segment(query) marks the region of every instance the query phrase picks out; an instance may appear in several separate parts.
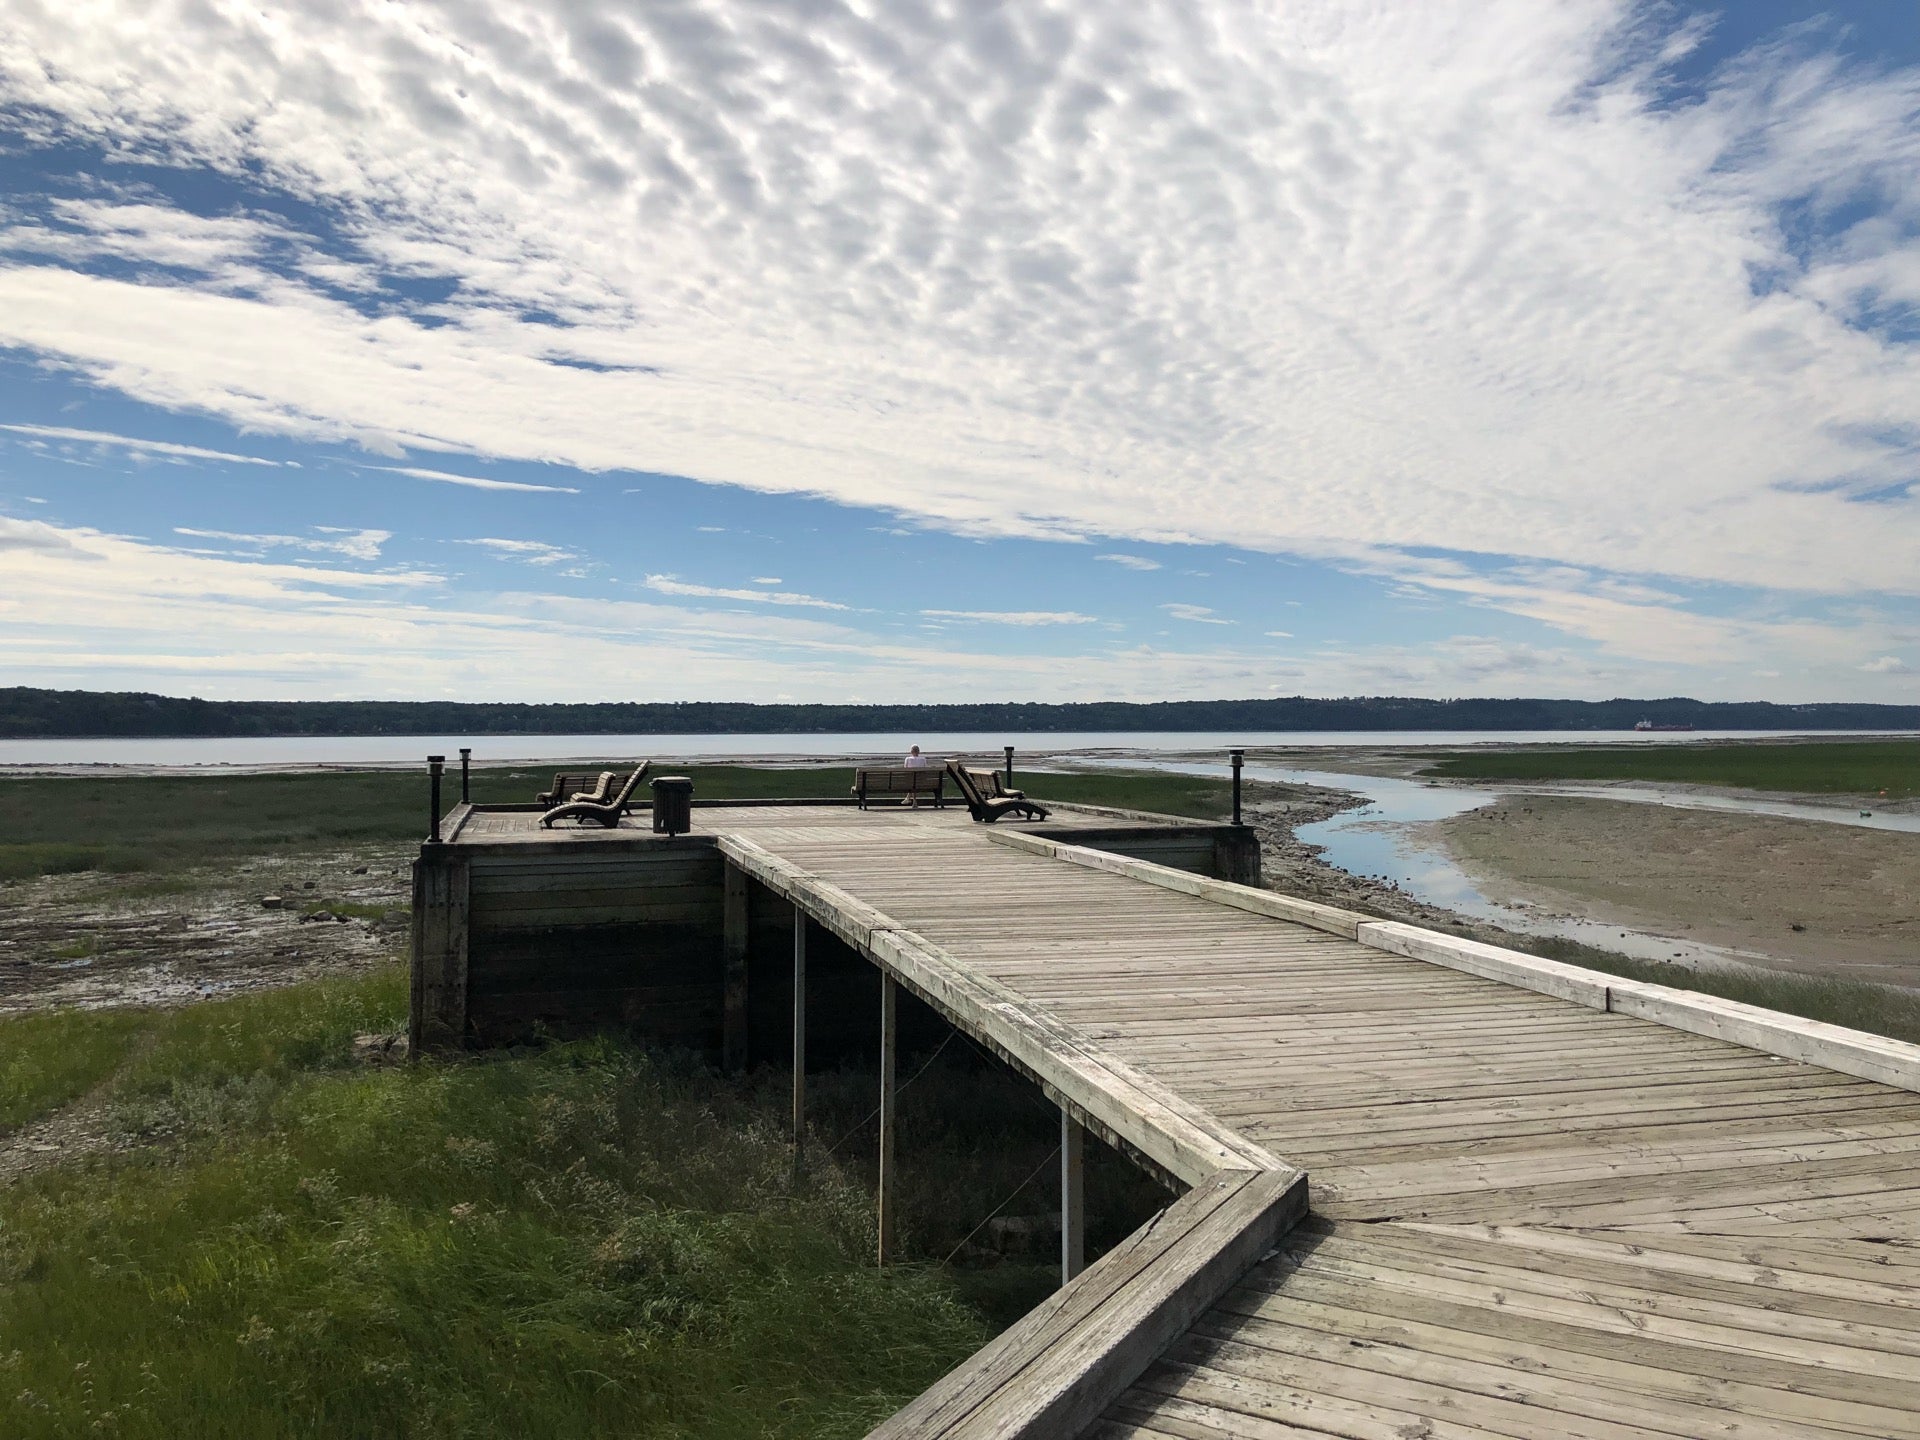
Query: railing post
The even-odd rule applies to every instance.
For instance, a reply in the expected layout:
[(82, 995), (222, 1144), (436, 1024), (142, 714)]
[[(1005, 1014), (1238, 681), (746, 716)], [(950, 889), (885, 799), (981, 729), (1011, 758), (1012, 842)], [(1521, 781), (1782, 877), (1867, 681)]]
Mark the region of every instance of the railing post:
[(1061, 1113), (1060, 1170), (1061, 1228), (1061, 1282), (1064, 1286), (1082, 1272), (1085, 1265), (1084, 1152), (1084, 1127), (1063, 1107)]
[(1005, 788), (1011, 790), (1014, 786), (1014, 759), (1015, 747), (1011, 745), (1003, 746), (1004, 754), (1004, 768), (1003, 781)]
[(794, 905), (792, 1046), (793, 1056), (792, 1092), (793, 1166), (795, 1179), (799, 1179), (804, 1167), (806, 1040), (806, 913), (796, 901)]
[(897, 1112), (898, 1031), (897, 1026), (897, 982), (883, 971), (881, 978), (880, 1079), (878, 1181), (878, 1264), (884, 1267), (892, 1262), (896, 1180), (895, 1143)]
[(1240, 748), (1234, 748), (1230, 750), (1230, 757), (1232, 780), (1232, 824), (1238, 826), (1242, 824), (1242, 769), (1245, 750)]
[(461, 759), (461, 797), (462, 803), (470, 803), (470, 763), (471, 747), (460, 747), (459, 752)]
[(445, 760), (444, 755), (429, 755), (427, 759), (430, 767), (430, 830), (427, 843), (441, 843), (441, 783)]

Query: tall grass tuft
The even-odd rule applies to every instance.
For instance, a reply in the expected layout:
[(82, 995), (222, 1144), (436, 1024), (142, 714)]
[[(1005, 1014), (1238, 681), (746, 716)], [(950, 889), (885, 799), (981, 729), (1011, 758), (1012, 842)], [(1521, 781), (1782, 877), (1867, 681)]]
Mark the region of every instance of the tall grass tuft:
[(857, 1435), (982, 1343), (990, 1328), (936, 1265), (874, 1269), (872, 1201), (859, 1173), (822, 1154), (796, 1186), (771, 1084), (729, 1083), (694, 1065), (603, 1038), (484, 1060), (369, 1068), (351, 1062), (352, 1031), (397, 1026), (405, 998), (397, 972), (202, 1005), (170, 1015), (129, 1054), (113, 1086), (137, 1127), (162, 1112), (174, 1146), (67, 1166), (0, 1191), (0, 1433), (23, 1438), (105, 1432), (129, 1437), (301, 1435), (574, 1436), (619, 1432), (654, 1436)]

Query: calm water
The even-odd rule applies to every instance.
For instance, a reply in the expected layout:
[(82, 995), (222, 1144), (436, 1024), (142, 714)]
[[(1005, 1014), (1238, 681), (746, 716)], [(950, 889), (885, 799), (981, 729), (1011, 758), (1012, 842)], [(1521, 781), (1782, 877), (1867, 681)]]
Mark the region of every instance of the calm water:
[[(1413, 898), (1517, 932), (1566, 938), (1643, 959), (1669, 961), (1709, 969), (1761, 958), (1749, 952), (1579, 918), (1544, 914), (1490, 899), (1444, 849), (1426, 839), (1420, 827), (1489, 805), (1510, 793), (1577, 794), (1614, 800), (1769, 815), (1870, 828), (1920, 833), (1920, 815), (1863, 815), (1858, 810), (1645, 789), (1437, 786), (1410, 779), (1248, 764), (1246, 778), (1346, 790), (1365, 797), (1367, 804), (1297, 830), (1298, 839), (1323, 848), (1322, 860), (1349, 873), (1393, 884)], [(1227, 765), (1148, 760), (1149, 765), (1183, 773), (1226, 776)]]
[(839, 734), (433, 736), (0, 740), (0, 765), (102, 765), (192, 767), (241, 766), (376, 766), (422, 763), (428, 753), (457, 757), (459, 746), (472, 746), (476, 765), (630, 757), (669, 760), (724, 759), (838, 759), (899, 754), (917, 742), (931, 755), (998, 756), (1006, 743), (1032, 759), (1070, 751), (1164, 753), (1220, 751), (1230, 747), (1457, 747), (1486, 744), (1682, 743), (1713, 739), (1762, 738), (1798, 732), (1703, 730), (1685, 733), (1616, 731), (1470, 732), (1159, 732)]

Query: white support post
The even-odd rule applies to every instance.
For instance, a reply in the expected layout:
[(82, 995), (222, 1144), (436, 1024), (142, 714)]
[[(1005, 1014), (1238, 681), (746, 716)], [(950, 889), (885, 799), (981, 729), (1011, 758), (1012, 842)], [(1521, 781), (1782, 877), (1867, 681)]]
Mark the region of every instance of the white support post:
[(1061, 1224), (1061, 1281), (1063, 1285), (1074, 1279), (1085, 1267), (1084, 1160), (1084, 1127), (1062, 1107), (1061, 1115), (1060, 1176)]
[(794, 907), (792, 1044), (793, 1058), (792, 1089), (792, 1116), (795, 1177), (803, 1170), (805, 1128), (806, 1012), (806, 950), (807, 916), (797, 902)]
[(898, 1086), (897, 982), (883, 971), (881, 978), (880, 1078), (878, 1186), (878, 1264), (884, 1267), (893, 1261), (895, 1205), (895, 1144)]

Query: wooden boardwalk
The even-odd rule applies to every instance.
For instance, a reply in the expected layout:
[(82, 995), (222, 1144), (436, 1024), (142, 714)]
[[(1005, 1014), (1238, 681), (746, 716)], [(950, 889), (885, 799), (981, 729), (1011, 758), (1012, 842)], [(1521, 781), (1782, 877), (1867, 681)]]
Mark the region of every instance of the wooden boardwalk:
[(956, 815), (771, 807), (727, 814), (724, 830), (831, 888), (935, 948), (1229, 1132), (1310, 1176), (1311, 1216), (1184, 1333), (1091, 1427), (1100, 1436), (1417, 1437), (1920, 1436), (1920, 1093), (1385, 951), (1344, 936), (1031, 851)]

